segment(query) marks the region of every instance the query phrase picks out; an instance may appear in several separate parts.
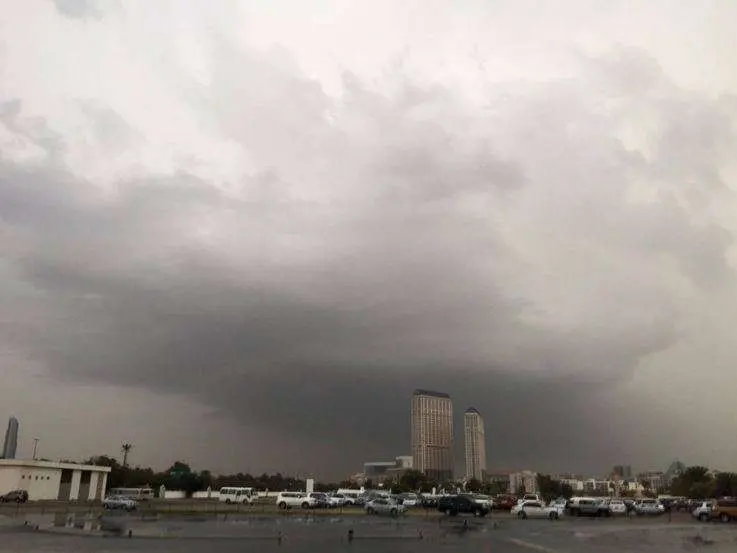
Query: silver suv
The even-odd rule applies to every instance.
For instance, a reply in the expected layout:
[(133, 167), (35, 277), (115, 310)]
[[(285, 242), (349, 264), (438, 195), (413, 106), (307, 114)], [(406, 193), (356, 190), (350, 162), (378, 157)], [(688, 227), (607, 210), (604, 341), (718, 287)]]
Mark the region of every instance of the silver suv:
[(302, 492), (282, 492), (277, 495), (276, 504), (279, 509), (286, 509), (295, 507), (308, 508), (312, 508), (316, 506), (317, 502), (314, 497), (310, 497), (306, 494)]

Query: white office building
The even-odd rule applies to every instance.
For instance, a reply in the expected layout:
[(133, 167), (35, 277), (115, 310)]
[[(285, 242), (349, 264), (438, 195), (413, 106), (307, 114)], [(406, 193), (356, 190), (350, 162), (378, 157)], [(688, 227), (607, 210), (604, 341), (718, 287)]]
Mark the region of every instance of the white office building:
[(0, 495), (13, 490), (27, 490), (30, 500), (76, 500), (81, 501), (98, 500), (104, 497), (110, 467), (70, 463), (13, 459), (0, 459)]

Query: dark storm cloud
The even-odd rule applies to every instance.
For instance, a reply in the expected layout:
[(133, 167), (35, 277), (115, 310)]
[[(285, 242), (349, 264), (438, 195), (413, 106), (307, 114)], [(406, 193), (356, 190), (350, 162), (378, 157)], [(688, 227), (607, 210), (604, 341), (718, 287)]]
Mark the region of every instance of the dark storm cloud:
[[(408, 453), (408, 398), (416, 386), (451, 392), (459, 411), (471, 404), (482, 410), (493, 438), (491, 464), (523, 465), (534, 461), (561, 469), (583, 434), (592, 453), (577, 469), (597, 468), (617, 455), (621, 427), (644, 408), (620, 403), (618, 423), (577, 414), (591, 411), (633, 373), (639, 360), (677, 341), (678, 295), (663, 283), (673, 274), (656, 263), (665, 256), (694, 288), (722, 285), (733, 275), (723, 258), (732, 236), (713, 221), (703, 225), (679, 199), (689, 177), (712, 179), (711, 167), (733, 138), (720, 122), (721, 108), (704, 98), (687, 96), (665, 82), (653, 60), (632, 51), (620, 59), (588, 62), (595, 70), (575, 81), (522, 86), (515, 94), (489, 89), (491, 113), (467, 106), (449, 90), (408, 84), (391, 94), (374, 91), (353, 77), (341, 102), (330, 99), (279, 52), (260, 56), (219, 55), (209, 103), (193, 83), (193, 102), (210, 114), (209, 126), (243, 145), (265, 168), (227, 192), (192, 174), (119, 180), (115, 194), (105, 193), (52, 160), (32, 167), (8, 160), (0, 162), (0, 214), (11, 264), (20, 279), (45, 295), (28, 301), (40, 318), (8, 330), (8, 336), (61, 380), (96, 381), (185, 394), (238, 420), (264, 428), (278, 443), (315, 444), (315, 451), (295, 447), (291, 469), (306, 465), (348, 472), (366, 458)], [(625, 105), (617, 115), (601, 110), (601, 103), (613, 98), (647, 102), (647, 88), (664, 86), (678, 102), (659, 111), (661, 140), (652, 160), (632, 152), (617, 138), (618, 127), (630, 114)], [(124, 149), (137, 135), (120, 115), (104, 106), (85, 104), (84, 112), (97, 123), (98, 138), (114, 151)], [(657, 183), (675, 158), (681, 170), (658, 192), (663, 201), (632, 204), (625, 195), (638, 182)], [(4, 124), (16, 133), (28, 128), (19, 103), (2, 110)], [(684, 112), (705, 139), (694, 154), (679, 125)], [(53, 132), (21, 133), (44, 151), (56, 150)], [(634, 74), (642, 86), (627, 89)]]

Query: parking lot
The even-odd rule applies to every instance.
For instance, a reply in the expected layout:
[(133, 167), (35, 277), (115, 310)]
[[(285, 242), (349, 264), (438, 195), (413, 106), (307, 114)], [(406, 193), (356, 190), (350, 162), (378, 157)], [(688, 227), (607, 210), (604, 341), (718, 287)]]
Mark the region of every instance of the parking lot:
[(248, 551), (261, 552), (277, 551), (312, 552), (317, 548), (326, 553), (345, 550), (373, 552), (451, 552), (455, 551), (506, 552), (536, 551), (544, 553), (645, 551), (654, 553), (680, 551), (737, 552), (737, 525), (716, 523), (703, 524), (685, 517), (601, 519), (565, 518), (555, 522), (543, 520), (520, 520), (507, 517), (475, 518), (458, 517), (430, 519), (416, 517), (316, 516), (306, 515), (285, 517), (273, 516), (171, 517), (147, 519), (143, 517), (117, 513), (109, 516), (63, 515), (29, 515), (25, 521), (7, 518), (0, 520), (0, 552), (83, 552), (162, 551), (176, 553)]

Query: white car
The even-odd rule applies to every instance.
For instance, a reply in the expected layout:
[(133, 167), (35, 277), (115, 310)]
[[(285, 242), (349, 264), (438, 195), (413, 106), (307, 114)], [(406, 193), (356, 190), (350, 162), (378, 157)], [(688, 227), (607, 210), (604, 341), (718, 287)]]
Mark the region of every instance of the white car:
[(380, 497), (366, 503), (365, 510), (367, 514), (387, 514), (395, 516), (406, 511), (406, 507), (389, 498)]
[(707, 522), (711, 519), (712, 513), (712, 501), (701, 501), (692, 512), (692, 516), (698, 519), (703, 522)]
[[(550, 517), (550, 513), (554, 511), (557, 515), (557, 519), (565, 515), (567, 504), (567, 500), (564, 498), (559, 498), (549, 503), (546, 508), (549, 513), (549, 519)], [(555, 516), (551, 518), (556, 518)]]
[(608, 504), (609, 511), (611, 515), (623, 515), (627, 513), (627, 507), (625, 503), (620, 499), (611, 499)]
[(137, 507), (137, 502), (133, 499), (122, 496), (109, 496), (102, 499), (102, 504), (103, 508), (108, 509), (119, 509), (129, 511), (135, 510)]
[(535, 501), (539, 502), (544, 505), (545, 503), (539, 494), (525, 494), (522, 498), (518, 499), (517, 504), (518, 505), (519, 505), (526, 501)]
[(405, 507), (414, 507), (420, 505), (420, 500), (418, 495), (413, 493), (406, 493), (401, 495), (402, 505)]
[(512, 516), (515, 516), (521, 519), (534, 518), (547, 518), (553, 520), (557, 520), (561, 515), (557, 506), (546, 507), (543, 502), (540, 501), (526, 500), (514, 506), (510, 511)]
[(281, 509), (286, 509), (295, 507), (308, 508), (314, 508), (317, 503), (316, 499), (302, 492), (280, 492), (276, 499), (276, 505)]
[(340, 494), (334, 494), (332, 495), (328, 495), (328, 507), (341, 507), (347, 504), (346, 498)]
[(645, 498), (638, 501), (635, 505), (634, 511), (638, 515), (658, 515), (664, 513), (665, 509), (663, 505), (655, 499)]

